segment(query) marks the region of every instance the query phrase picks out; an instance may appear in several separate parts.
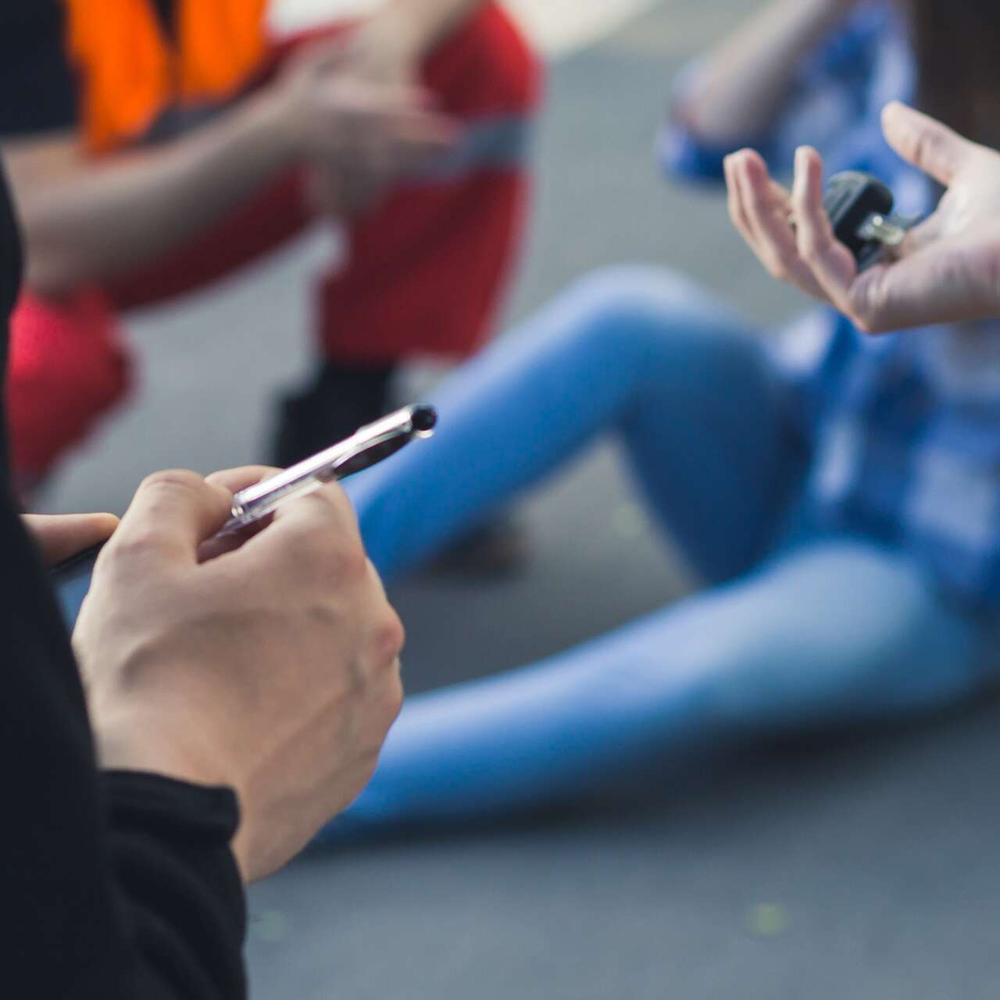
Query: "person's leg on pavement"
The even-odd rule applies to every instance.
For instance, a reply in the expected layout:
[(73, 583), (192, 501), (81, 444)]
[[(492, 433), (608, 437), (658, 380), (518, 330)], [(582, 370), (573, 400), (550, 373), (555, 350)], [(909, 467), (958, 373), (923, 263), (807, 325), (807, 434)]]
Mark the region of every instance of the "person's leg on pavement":
[[(558, 468), (604, 431), (618, 431), (648, 499), (668, 528), (677, 534), (693, 564), (710, 580), (727, 579), (748, 568), (773, 535), (804, 460), (803, 450), (786, 429), (783, 394), (749, 331), (690, 283), (655, 268), (614, 268), (592, 274), (456, 373), (441, 393), (438, 437), (401, 453), (348, 484), (372, 559), (389, 578), (415, 564), (469, 523)], [(483, 798), (469, 798), (450, 778), (473, 731), (479, 729), (480, 701), (496, 706), (498, 726), (486, 725), (471, 749), (475, 767), (486, 766), (501, 728), (511, 721), (502, 705), (525, 713), (525, 727), (512, 730), (509, 749), (526, 767), (504, 792), (484, 791), (487, 800), (532, 802), (537, 781), (550, 790), (562, 780), (544, 778), (548, 753), (536, 762), (535, 720), (550, 714), (567, 740), (589, 696), (572, 699), (552, 714), (548, 690), (591, 691), (598, 704), (608, 648), (642, 649), (623, 632), (547, 664), (488, 681), (416, 698), (399, 723), (399, 740), (352, 817), (429, 819), (441, 810), (423, 797), (429, 787), (455, 787), (455, 800), (443, 809), (474, 816)], [(407, 797), (395, 800), (396, 781), (418, 781)]]
[(708, 580), (721, 580), (744, 570), (762, 552), (804, 457), (786, 423), (785, 397), (750, 330), (695, 285), (662, 268), (625, 266), (605, 269), (584, 278), (453, 374), (432, 399), (439, 411), (437, 434), (347, 482), (371, 557), (383, 575), (390, 579), (421, 562), (467, 528), (505, 506), (519, 491), (543, 481), (603, 433), (618, 433), (649, 502)]
[(391, 733), (372, 782), (356, 803), (324, 832), (327, 840), (400, 825), (466, 821), (563, 801), (699, 751), (752, 739), (844, 725), (910, 718), (952, 704), (982, 689), (995, 674), (988, 623), (945, 602), (910, 557), (860, 539), (821, 539), (787, 553), (733, 583), (714, 588), (551, 659), (503, 675), (410, 698)]

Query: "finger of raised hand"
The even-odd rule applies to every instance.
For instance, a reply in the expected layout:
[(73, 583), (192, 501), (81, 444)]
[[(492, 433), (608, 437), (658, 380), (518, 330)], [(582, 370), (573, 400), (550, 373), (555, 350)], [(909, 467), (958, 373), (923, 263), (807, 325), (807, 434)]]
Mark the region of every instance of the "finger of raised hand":
[(849, 249), (837, 240), (823, 204), (823, 165), (818, 153), (809, 147), (801, 147), (796, 154), (792, 205), (796, 228), (796, 239), (799, 255), (826, 299), (843, 312), (850, 312), (850, 288), (857, 275), (857, 265)]
[(737, 174), (737, 166), (741, 157), (747, 151), (742, 151), (726, 156), (724, 162), (724, 170), (727, 188), (727, 206), (730, 219), (734, 226), (756, 255), (757, 249), (754, 235), (747, 218)]
[(794, 284), (808, 294), (826, 301), (826, 296), (809, 269), (800, 258), (795, 233), (790, 224), (791, 206), (790, 195), (783, 187), (771, 179), (763, 162), (758, 156), (747, 157), (742, 166), (740, 182), (745, 194), (746, 211), (760, 249), (759, 256), (770, 274), (777, 279)]
[(898, 101), (887, 104), (882, 113), (882, 124), (885, 137), (896, 152), (945, 186), (949, 186), (961, 170), (977, 147), (971, 142), (938, 121)]

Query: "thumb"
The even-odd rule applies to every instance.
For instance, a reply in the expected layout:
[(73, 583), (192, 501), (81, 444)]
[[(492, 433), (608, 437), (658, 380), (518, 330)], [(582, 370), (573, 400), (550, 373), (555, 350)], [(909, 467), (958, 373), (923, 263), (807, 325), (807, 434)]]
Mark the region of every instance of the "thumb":
[(224, 486), (209, 483), (196, 473), (182, 470), (173, 470), (153, 474), (145, 479), (138, 489), (113, 538), (111, 545), (133, 544), (184, 561), (195, 562), (198, 545), (217, 531), (231, 513), (232, 492)]
[(118, 518), (111, 514), (94, 513), (88, 514), (54, 515), (24, 515), (25, 524), (35, 537), (42, 551), (46, 565), (53, 566), (91, 547), (105, 542), (114, 532), (118, 524)]
[(885, 107), (882, 114), (882, 125), (886, 140), (899, 155), (945, 186), (949, 186), (967, 161), (975, 145), (938, 121), (895, 100)]

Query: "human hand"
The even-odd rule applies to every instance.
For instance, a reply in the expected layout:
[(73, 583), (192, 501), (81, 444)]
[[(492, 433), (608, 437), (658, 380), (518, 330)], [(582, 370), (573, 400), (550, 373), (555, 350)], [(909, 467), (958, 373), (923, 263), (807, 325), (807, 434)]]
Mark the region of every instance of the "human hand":
[(823, 164), (817, 152), (805, 146), (797, 152), (794, 191), (790, 194), (770, 178), (759, 155), (746, 149), (726, 160), (730, 215), (742, 235), (772, 275), (793, 284), (848, 316), (861, 329), (871, 333), (937, 323), (1000, 317), (1000, 153), (971, 142), (923, 114), (894, 101), (883, 111), (883, 127), (887, 140), (899, 154), (948, 188), (935, 213), (909, 233), (894, 259), (860, 273), (848, 249), (835, 239), (823, 206)]
[(424, 41), (413, 18), (409, 17), (405, 5), (395, 5), (383, 9), (360, 21), (344, 37), (344, 60), (352, 75), (372, 83), (406, 86), (414, 85), (419, 81), (421, 63), (425, 56)]
[(204, 479), (190, 472), (161, 472), (143, 482), (113, 538), (102, 551), (73, 638), (84, 681), (102, 767), (155, 772), (196, 783), (233, 786), (241, 803), (241, 823), (233, 848), (245, 878), (254, 879), (274, 871), (305, 845), (320, 825), (357, 796), (373, 771), (381, 744), (399, 708), (402, 697), (398, 658), (404, 632), (364, 551), (353, 512), (341, 489), (332, 484), (281, 509), (271, 523), (236, 548), (207, 550), (205, 544), (229, 517), (233, 491), (258, 480), (269, 470), (245, 468)]
[(405, 58), (381, 52), (381, 62), (374, 57), (375, 43), (359, 40), (353, 36), (312, 44), (294, 59), (276, 83), (286, 110), (281, 117), (286, 139), (313, 169), (321, 208), (341, 214), (351, 214), (367, 207), (396, 181), (417, 169), (425, 160), (452, 147), (458, 134), (458, 123), (434, 109), (435, 98), (412, 82), (413, 69)]
[(44, 561), (50, 567), (110, 538), (118, 524), (118, 518), (111, 514), (96, 513), (92, 514), (50, 515), (23, 515), (24, 524), (34, 536), (41, 549)]

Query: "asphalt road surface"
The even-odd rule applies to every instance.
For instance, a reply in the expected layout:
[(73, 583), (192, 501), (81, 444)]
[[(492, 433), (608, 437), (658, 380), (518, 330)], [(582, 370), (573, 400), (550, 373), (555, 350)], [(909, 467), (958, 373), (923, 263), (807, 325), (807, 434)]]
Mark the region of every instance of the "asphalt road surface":
[[(992, 763), (1000, 764), (997, 707), (985, 705), (921, 727), (752, 752), (726, 766), (701, 770), (684, 783), (486, 830), (381, 841), (350, 850), (313, 852), (251, 892), (249, 958), (255, 1000), (423, 1000), (758, 998), (762, 1000), (972, 1000), (997, 996), (1000, 799)], [(540, 180), (531, 242), (509, 315), (522, 316), (582, 272), (609, 261), (656, 261), (681, 267), (726, 295), (762, 324), (787, 314), (799, 300), (769, 283), (729, 229), (721, 199), (712, 194), (666, 186), (656, 176), (649, 150), (672, 76), (685, 58), (721, 34), (748, 5), (737, 0), (672, 0), (555, 64), (538, 145)], [(204, 298), (131, 318), (131, 333), (145, 374), (137, 397), (66, 468), (46, 500), (51, 510), (122, 509), (140, 477), (155, 468), (182, 465), (206, 471), (263, 457), (273, 395), (304, 371), (309, 357), (308, 279), (323, 249), (309, 240)], [(519, 512), (533, 539), (532, 565), (517, 580), (471, 585), (418, 576), (392, 591), (409, 631), (408, 686), (415, 691), (527, 662), (627, 620), (681, 594), (687, 583), (677, 561), (652, 535), (606, 444), (525, 501)]]

